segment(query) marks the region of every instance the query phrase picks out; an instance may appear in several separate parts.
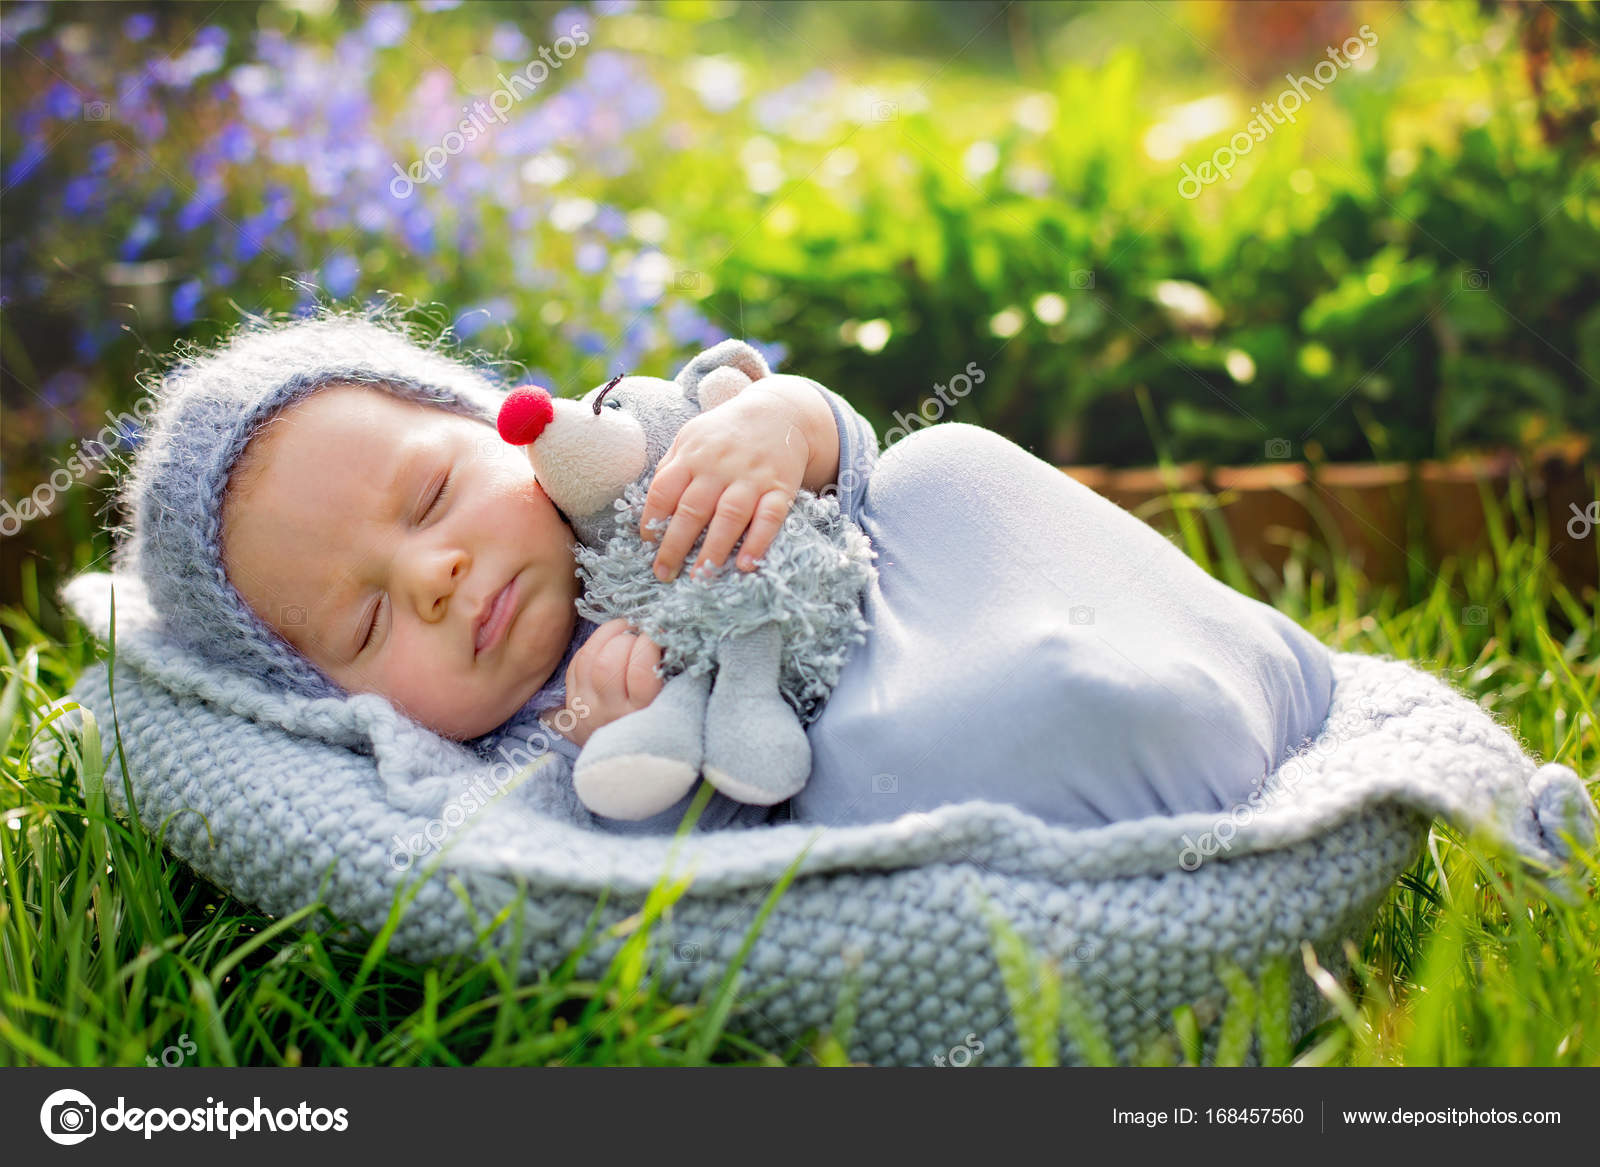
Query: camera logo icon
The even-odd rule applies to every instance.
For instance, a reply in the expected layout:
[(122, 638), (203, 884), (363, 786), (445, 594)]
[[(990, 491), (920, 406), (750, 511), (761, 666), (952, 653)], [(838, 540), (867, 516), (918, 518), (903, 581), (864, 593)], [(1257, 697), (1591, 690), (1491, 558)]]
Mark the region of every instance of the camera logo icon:
[(1488, 611), (1486, 607), (1479, 605), (1466, 606), (1462, 611), (1462, 620), (1465, 625), (1479, 627), (1487, 625), (1488, 621)]
[(1486, 270), (1474, 269), (1462, 273), (1461, 282), (1464, 290), (1487, 290), (1490, 285), (1490, 275)]
[(1265, 447), (1265, 454), (1268, 459), (1280, 460), (1289, 458), (1292, 454), (1292, 445), (1288, 440), (1280, 438), (1266, 440)]
[(698, 943), (686, 942), (680, 942), (675, 945), (674, 954), (676, 960), (685, 963), (698, 963), (701, 958), (701, 947)]
[(871, 777), (871, 791), (876, 794), (893, 794), (898, 792), (898, 783), (896, 774), (880, 773)]
[(281, 607), (282, 622), (287, 626), (303, 626), (306, 622), (306, 609), (299, 605), (285, 605)]
[(74, 1089), (63, 1089), (54, 1092), (45, 1099), (40, 1112), (41, 1126), (46, 1137), (59, 1145), (75, 1145), (94, 1135), (97, 1128), (97, 1107), (86, 1095)]
[(82, 109), (83, 120), (90, 122), (102, 122), (110, 120), (111, 112), (110, 104), (104, 101), (95, 100), (84, 103)]
[(1095, 624), (1095, 609), (1087, 605), (1076, 605), (1069, 609), (1069, 625), (1088, 626)]
[(1072, 270), (1069, 277), (1069, 286), (1071, 290), (1093, 290), (1096, 286), (1096, 273), (1092, 270)]

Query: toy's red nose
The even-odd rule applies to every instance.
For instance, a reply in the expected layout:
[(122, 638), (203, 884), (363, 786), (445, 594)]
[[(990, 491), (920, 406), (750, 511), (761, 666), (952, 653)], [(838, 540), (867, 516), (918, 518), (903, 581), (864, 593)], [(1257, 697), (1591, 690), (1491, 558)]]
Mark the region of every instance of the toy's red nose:
[(503, 440), (511, 444), (520, 446), (532, 444), (555, 417), (550, 393), (535, 384), (514, 388), (503, 403), (498, 415), (497, 424), (498, 431)]

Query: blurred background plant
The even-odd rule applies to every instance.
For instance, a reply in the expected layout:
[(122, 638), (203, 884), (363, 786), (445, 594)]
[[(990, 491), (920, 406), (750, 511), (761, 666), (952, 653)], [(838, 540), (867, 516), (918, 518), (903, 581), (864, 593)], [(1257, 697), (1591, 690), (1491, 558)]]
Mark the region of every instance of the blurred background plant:
[[(624, 369), (661, 371), (725, 334), (760, 340), (774, 360), (840, 389), (887, 434), (973, 365), (982, 384), (935, 412), (992, 427), (1056, 463), (1147, 464), (1156, 454), (1142, 390), (1175, 460), (1429, 458), (1600, 431), (1600, 105), (1595, 4), (1158, 3), (738, 4), (707, 1), (556, 3), (292, 3), (3, 5), (0, 277), (4, 410), (0, 497), (13, 506), (34, 492), (51, 515), (0, 541), (0, 600), (17, 598), (20, 558), (84, 562), (105, 552), (105, 475), (72, 473), (68, 457), (113, 469), (138, 440), (141, 386), (182, 344), (207, 344), (248, 314), (397, 297), (440, 330), (508, 362), (507, 372), (574, 393)], [(1184, 179), (1233, 151), (1227, 179)]]

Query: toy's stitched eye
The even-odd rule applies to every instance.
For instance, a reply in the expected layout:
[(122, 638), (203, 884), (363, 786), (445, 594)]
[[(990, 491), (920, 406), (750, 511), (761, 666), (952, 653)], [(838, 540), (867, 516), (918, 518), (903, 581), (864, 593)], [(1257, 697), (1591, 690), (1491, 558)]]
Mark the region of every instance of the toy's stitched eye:
[(613, 399), (609, 401), (605, 402), (605, 407), (615, 409), (622, 409), (622, 403), (618, 400)]
[[(594, 413), (598, 416), (605, 401), (606, 396), (623, 378), (626, 374), (619, 374), (611, 379), (602, 389), (593, 404)], [(609, 403), (612, 408), (621, 408), (620, 403), (616, 402)]]

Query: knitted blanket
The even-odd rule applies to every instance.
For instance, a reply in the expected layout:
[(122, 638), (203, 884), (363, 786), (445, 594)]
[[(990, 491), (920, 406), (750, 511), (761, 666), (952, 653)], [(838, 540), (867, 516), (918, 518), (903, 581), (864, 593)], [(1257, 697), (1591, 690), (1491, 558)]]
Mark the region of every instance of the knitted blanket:
[[(269, 914), (282, 915), (320, 897), (338, 917), (377, 931), (402, 883), (423, 882), (392, 940), (391, 950), (419, 961), (508, 943), (511, 925), (481, 936), (452, 885), (465, 888), (478, 920), (489, 920), (526, 885), (519, 976), (562, 961), (579, 943), (600, 892), (610, 889), (602, 927), (633, 915), (662, 876), (692, 874), (692, 884), (659, 927), (660, 985), (670, 998), (692, 1002), (720, 981), (769, 890), (793, 863), (798, 871), (752, 944), (739, 985), (738, 1024), (778, 1049), (831, 1026), (842, 991), (854, 994), (849, 1055), (873, 1063), (1015, 1063), (1025, 1057), (996, 951), (997, 918), (1065, 976), (1072, 1024), (1062, 1021), (1064, 1061), (1086, 1057), (1084, 1033), (1097, 1033), (1117, 1059), (1139, 1061), (1166, 1037), (1175, 1007), (1191, 1004), (1204, 1024), (1227, 1004), (1218, 969), (1226, 962), (1254, 976), (1311, 941), (1325, 965), (1339, 966), (1339, 940), (1365, 928), (1396, 877), (1418, 854), (1433, 816), (1481, 835), (1537, 869), (1557, 867), (1570, 855), (1563, 832), (1592, 845), (1597, 813), (1580, 779), (1563, 765), (1539, 765), (1474, 702), (1404, 662), (1336, 653), (1333, 704), (1321, 735), (1229, 815), (1195, 814), (1072, 830), (1048, 825), (1009, 806), (973, 801), (883, 823), (827, 829), (790, 824), (671, 836), (613, 837), (580, 825), (556, 754), (508, 784), (505, 767), (406, 721), (378, 696), (308, 699), (212, 669), (164, 638), (136, 578), (88, 573), (66, 587), (63, 599), (100, 640), (108, 639), (112, 582), (116, 601), (115, 715), (141, 820), (202, 875)], [(104, 662), (87, 669), (71, 693), (112, 739), (111, 680)], [(1314, 988), (1294, 972), (1295, 1024), (1305, 1026), (1318, 1008)], [(622, 941), (601, 932), (579, 975), (596, 976)], [(112, 749), (106, 779), (108, 799), (125, 813), (121, 772)]]

